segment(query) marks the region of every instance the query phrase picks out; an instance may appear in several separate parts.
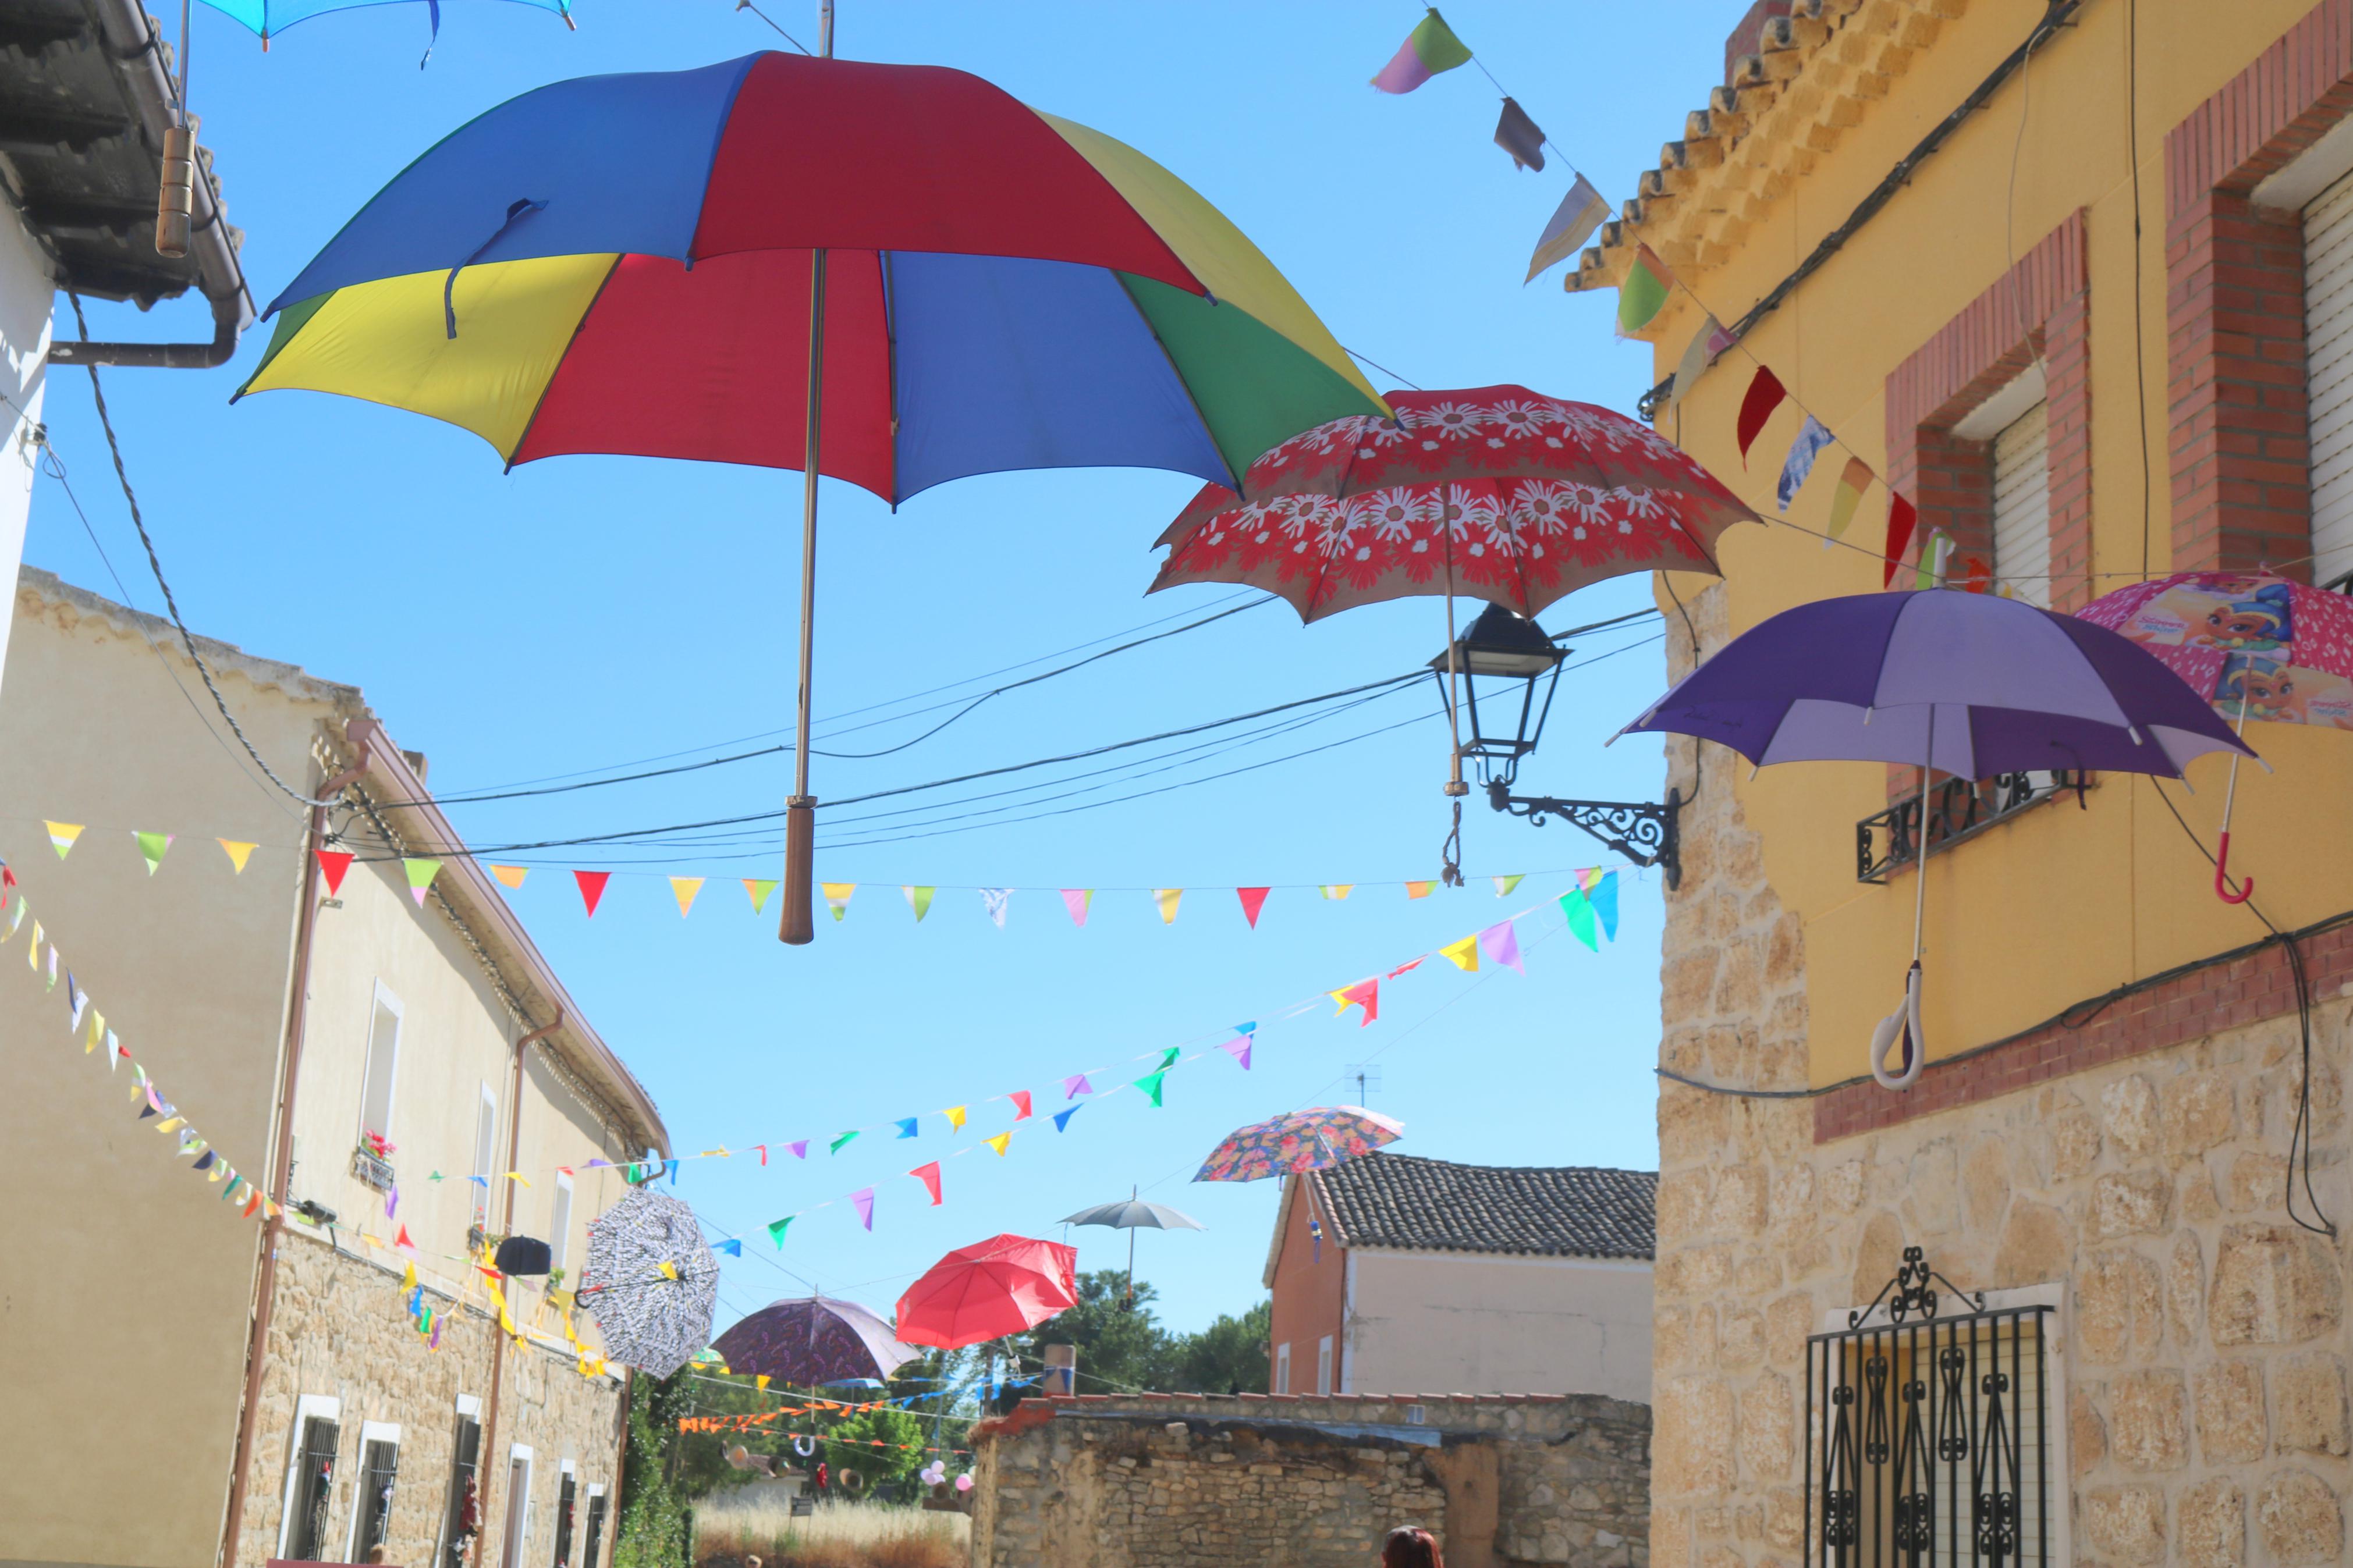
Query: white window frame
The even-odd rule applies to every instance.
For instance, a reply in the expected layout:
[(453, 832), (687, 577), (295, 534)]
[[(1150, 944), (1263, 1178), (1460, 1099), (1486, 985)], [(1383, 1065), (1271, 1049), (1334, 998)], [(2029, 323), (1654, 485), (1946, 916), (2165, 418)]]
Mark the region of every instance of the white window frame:
[(1336, 1351), (1335, 1336), (1324, 1335), (1319, 1338), (1317, 1352), (1316, 1391), (1317, 1396), (1329, 1396), (1333, 1392), (1334, 1373), (1335, 1369)]
[(559, 1172), (556, 1175), (552, 1203), (549, 1241), (553, 1256), (552, 1262), (554, 1268), (566, 1268), (568, 1263), (568, 1241), (572, 1220), (575, 1189), (573, 1178)]
[(376, 1044), (375, 1025), (378, 1008), (391, 1014), (394, 1021), (387, 1083), (385, 1088), (384, 1126), (372, 1129), (389, 1142), (393, 1137), (392, 1124), (397, 1100), (397, 1078), (401, 1037), (405, 1029), (405, 1009), (399, 999), (378, 979), (375, 984), (365, 1032), (359, 1115), (361, 1133), (369, 1131), (367, 1100)]
[[(355, 1462), (364, 1479), (367, 1447), (374, 1442), (388, 1442), (397, 1452), (402, 1441), (401, 1424), (363, 1420)], [(358, 1563), (357, 1531), (364, 1510), (355, 1479), (354, 1502), (347, 1526), (347, 1537), (344, 1562)]]
[[(2024, 1287), (1984, 1291), (1982, 1311), (1994, 1312), (2040, 1306), (2052, 1309), (2042, 1321), (2045, 1357), (2043, 1400), (2049, 1426), (2043, 1436), (2051, 1479), (2045, 1496), (2046, 1519), (2042, 1531), (2050, 1544), (2052, 1568), (2073, 1568), (2072, 1531), (2073, 1475), (2069, 1441), (2069, 1346), (2072, 1331), (2071, 1311), (2064, 1282), (2052, 1281)], [(1819, 1332), (1841, 1334), (1850, 1331), (1850, 1316), (1858, 1307), (1830, 1310), (1822, 1315)], [(1887, 1328), (1894, 1321), (1884, 1303), (1852, 1326), (1857, 1329)], [(1812, 1462), (1801, 1454), (1801, 1465)]]
[[(482, 1401), (480, 1396), (461, 1392), (454, 1397), (454, 1414), (459, 1418), (471, 1418), (480, 1423), (482, 1414)], [(435, 1528), (435, 1563), (440, 1563), (447, 1548), (449, 1509), (445, 1500), (440, 1518)], [(449, 1458), (454, 1466), (454, 1447)]]
[[(507, 1515), (503, 1521), (501, 1568), (522, 1568), (527, 1561), (531, 1491), (535, 1468), (535, 1454), (528, 1445), (512, 1444), (509, 1451)], [(520, 1493), (512, 1481), (513, 1466), (519, 1459), (524, 1468)], [(512, 1543), (512, 1561), (508, 1560), (505, 1543)]]
[[(335, 1395), (299, 1394), (290, 1436), (281, 1496), (280, 1521), (275, 1555), (282, 1560), (288, 1549), (292, 1516), (292, 1502), (302, 1450), (302, 1435), (310, 1419), (320, 1416), (341, 1424), (341, 1400)], [(338, 1468), (340, 1471), (340, 1434), (338, 1436)], [(329, 1505), (330, 1517), (332, 1506), (331, 1490)]]
[(1282, 1342), (1277, 1344), (1275, 1352), (1274, 1384), (1273, 1393), (1285, 1395), (1291, 1392), (1292, 1346), (1290, 1342)]
[(470, 1180), (468, 1184), (473, 1188), (472, 1208), (475, 1224), (488, 1226), (491, 1192), (497, 1176), (498, 1146), (497, 1096), (488, 1081), (479, 1083), (478, 1118), (471, 1162), (477, 1168), (470, 1172), (470, 1176), (479, 1175), (484, 1179), (479, 1186)]

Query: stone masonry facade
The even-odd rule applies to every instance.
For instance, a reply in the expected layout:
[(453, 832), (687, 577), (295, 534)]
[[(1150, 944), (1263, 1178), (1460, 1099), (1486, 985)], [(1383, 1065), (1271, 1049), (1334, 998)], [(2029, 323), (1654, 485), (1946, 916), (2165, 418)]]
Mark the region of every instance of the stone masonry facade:
[(1034, 1399), (976, 1429), (974, 1568), (1188, 1568), (1206, 1562), (1240, 1568), (1359, 1568), (1377, 1560), (1383, 1534), (1398, 1525), (1421, 1525), (1439, 1536), (1450, 1568), (1564, 1564), (1582, 1568), (1648, 1568), (1650, 1414), (1644, 1406), (1592, 1395), (1148, 1395)]
[[(363, 1422), (396, 1423), (400, 1428), (397, 1477), (386, 1543), (392, 1563), (434, 1568), (448, 1507), (459, 1394), (480, 1397), (487, 1413), (497, 1323), (480, 1301), (455, 1303), (428, 1290), (427, 1299), (447, 1325), (437, 1352), (416, 1333), (404, 1314), (399, 1270), (290, 1228), (282, 1234), (249, 1486), (234, 1568), (257, 1568), (277, 1555), (298, 1400), (305, 1394), (341, 1400), (338, 1455), (328, 1526), (331, 1558), (342, 1558), (358, 1501)], [(554, 1563), (560, 1462), (573, 1461), (577, 1493), (572, 1568), (583, 1568), (589, 1485), (603, 1484), (608, 1510), (596, 1568), (609, 1563), (617, 1510), (622, 1384), (612, 1377), (583, 1378), (566, 1349), (508, 1344), (496, 1424), (481, 1454), (481, 1522), (476, 1562), (498, 1563), (508, 1510), (507, 1457), (517, 1443), (533, 1450), (525, 1562)], [(528, 1321), (529, 1311), (516, 1300), (517, 1317)]]
[[(2302, 1068), (2294, 1004), (2263, 1005), (2264, 979), (2218, 967), (2207, 1002), (2124, 1010), (2091, 1050), (2053, 1066), (2042, 1045), (1928, 1069), (1916, 1113), (1860, 1116), (1812, 1098), (1747, 1098), (1661, 1082), (1651, 1551), (1658, 1568), (1792, 1568), (1807, 1560), (1806, 1339), (1874, 1298), (1913, 1245), (1963, 1289), (2059, 1288), (2051, 1417), (2064, 1441), (2067, 1472), (2051, 1483), (2072, 1568), (2339, 1564), (2349, 1560), (2347, 1245), (2290, 1224), (2281, 1203)], [(1802, 1092), (1808, 1078), (1804, 933), (1764, 880), (1758, 839), (1743, 821), (1726, 769), (1683, 815), (1683, 889), (1670, 898), (1662, 975), (1665, 1068), (1725, 1088)], [(2353, 986), (2329, 968), (2316, 977), (2311, 1094), (2316, 1186), (2324, 1213), (2350, 1215), (2342, 1087), (2353, 1026)], [(1690, 602), (1704, 647), (1723, 642), (1722, 589)], [(1670, 742), (1670, 781), (1693, 795), (1691, 742)], [(1671, 614), (1673, 673), (1689, 669), (1691, 644)]]

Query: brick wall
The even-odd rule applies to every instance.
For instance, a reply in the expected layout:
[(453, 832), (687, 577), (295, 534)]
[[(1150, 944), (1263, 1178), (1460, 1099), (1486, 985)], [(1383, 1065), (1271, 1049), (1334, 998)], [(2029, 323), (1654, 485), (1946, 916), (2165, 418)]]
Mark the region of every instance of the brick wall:
[(1960, 555), (1992, 560), (1990, 443), (1957, 437), (1951, 428), (2039, 359), (2044, 363), (2049, 416), (2048, 466), (2053, 608), (2078, 608), (2091, 597), (2088, 331), (2088, 277), (2084, 217), (2079, 209), (1892, 373), (1886, 382), (1888, 483), (1918, 508), (1917, 542), (1940, 527), (1956, 541)]
[(975, 1428), (974, 1568), (1366, 1568), (1389, 1528), (1417, 1524), (1439, 1535), (1449, 1568), (1500, 1568), (1504, 1563), (1647, 1568), (1650, 1420), (1647, 1407), (1591, 1395), (1086, 1396), (1027, 1401), (1011, 1415)]
[(2353, 0), (2324, 0), (2252, 65), (2168, 133), (2165, 144), (2168, 450), (2172, 504), (2173, 563), (2177, 569), (2245, 569), (2303, 558), (2310, 547), (2301, 215), (2255, 208), (2248, 194), (2353, 110)]

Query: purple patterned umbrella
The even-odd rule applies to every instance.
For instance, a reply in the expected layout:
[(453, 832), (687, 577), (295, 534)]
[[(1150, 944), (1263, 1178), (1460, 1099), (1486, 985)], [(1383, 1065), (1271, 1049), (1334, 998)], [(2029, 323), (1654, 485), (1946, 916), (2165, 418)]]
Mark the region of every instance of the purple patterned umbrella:
[[(1857, 595), (1810, 602), (1776, 615), (1729, 642), (1629, 725), (1627, 731), (1683, 733), (1725, 745), (1759, 765), (1790, 761), (1853, 760), (1920, 764), (1923, 803), (1934, 771), (1969, 780), (2029, 770), (2097, 770), (2179, 776), (2183, 763), (2211, 751), (2253, 754), (2190, 685), (2148, 652), (2114, 631), (2012, 599), (1947, 590)], [(1919, 1023), (1924, 876), (1915, 889), (1915, 938), (1904, 1005), (1878, 1026), (1870, 1058), (1874, 1077), (1890, 1089), (1909, 1087), (1925, 1063)]]
[(1365, 1154), (1404, 1135), (1403, 1124), (1357, 1106), (1303, 1110), (1237, 1130), (1214, 1149), (1194, 1180), (1247, 1182), (1276, 1175), (1325, 1169)]
[(896, 1367), (922, 1353), (898, 1342), (888, 1323), (867, 1309), (853, 1302), (815, 1296), (807, 1298), (781, 1300), (739, 1321), (712, 1344), (732, 1370), (804, 1386), (853, 1379), (887, 1379)]

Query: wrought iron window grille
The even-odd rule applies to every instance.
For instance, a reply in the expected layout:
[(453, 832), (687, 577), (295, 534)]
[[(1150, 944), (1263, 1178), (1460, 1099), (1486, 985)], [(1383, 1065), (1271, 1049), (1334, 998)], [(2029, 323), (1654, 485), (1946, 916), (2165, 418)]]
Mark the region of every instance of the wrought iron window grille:
[(396, 1179), (396, 1172), (392, 1163), (363, 1145), (354, 1147), (352, 1164), (352, 1173), (364, 1184), (379, 1192), (390, 1190)]
[(2050, 1505), (2054, 1436), (2049, 1415), (2051, 1375), (2048, 1304), (1987, 1309), (1983, 1294), (1962, 1291), (1934, 1270), (1917, 1247), (1905, 1248), (1900, 1269), (1868, 1307), (1848, 1313), (1849, 1328), (1809, 1339), (1805, 1409), (1808, 1452), (1805, 1532), (1806, 1568), (2052, 1568), (2057, 1528)]
[[(1980, 782), (1956, 778), (1940, 781), (1930, 789), (1926, 839), (1933, 851), (1958, 843), (2019, 814), (2072, 793), (2080, 809), (2087, 807), (2084, 794), (2092, 784), (2092, 775), (2081, 769), (2006, 773)], [(1881, 884), (1894, 872), (1916, 863), (1920, 857), (1922, 797), (1916, 790), (1885, 809), (1856, 824), (1858, 881)]]

